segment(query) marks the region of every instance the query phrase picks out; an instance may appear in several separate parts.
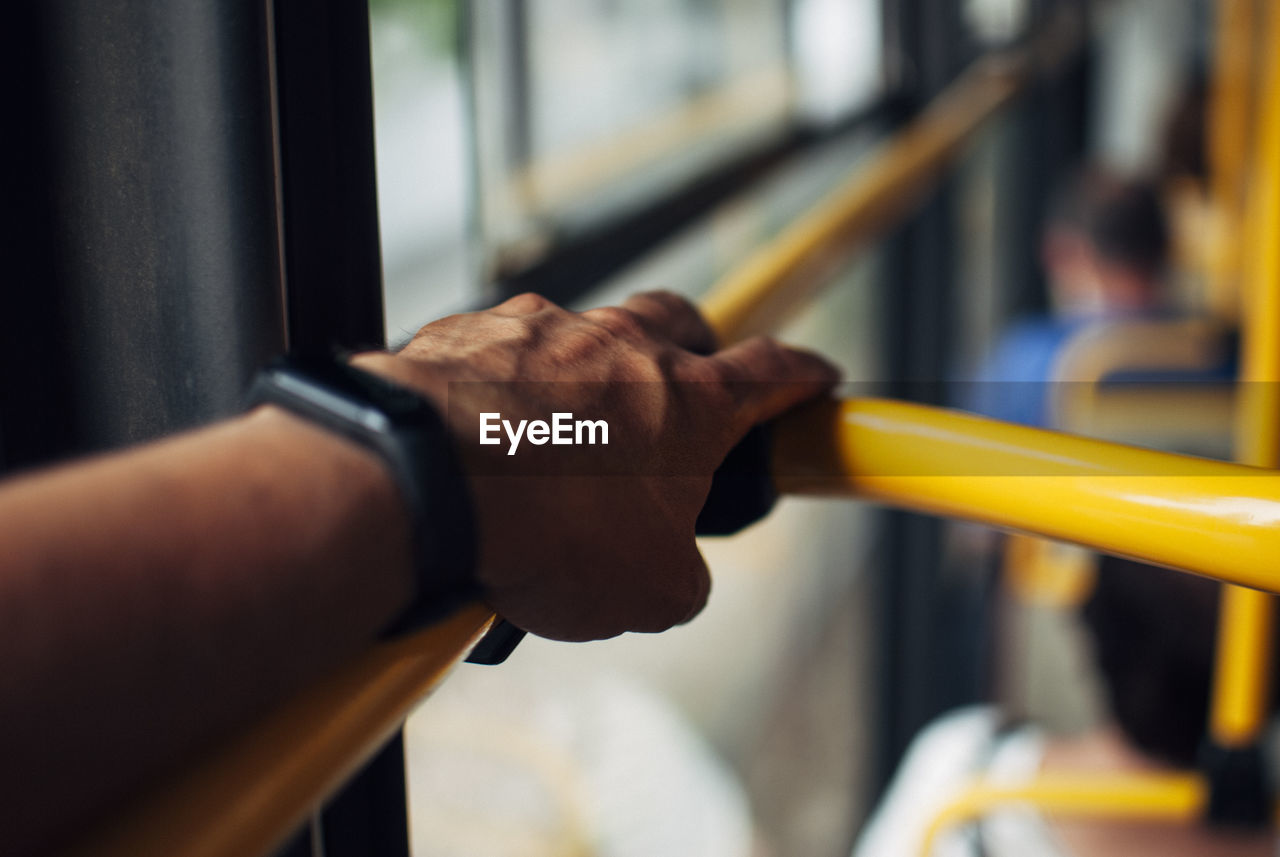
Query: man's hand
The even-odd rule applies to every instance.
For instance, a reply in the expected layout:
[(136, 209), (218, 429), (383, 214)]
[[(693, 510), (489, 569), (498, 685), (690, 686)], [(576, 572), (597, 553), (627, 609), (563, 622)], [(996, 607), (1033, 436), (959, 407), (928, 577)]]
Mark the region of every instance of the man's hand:
[[(425, 326), (399, 354), (365, 353), (353, 361), (429, 396), (446, 414), (470, 478), (480, 545), (478, 573), (492, 607), (514, 624), (542, 636), (566, 640), (605, 638), (627, 631), (660, 631), (693, 617), (705, 604), (711, 581), (694, 540), (694, 526), (715, 469), (733, 445), (752, 427), (835, 385), (838, 370), (814, 355), (760, 337), (717, 352), (712, 332), (689, 302), (669, 293), (647, 293), (630, 298), (624, 305), (574, 314), (532, 294), (516, 297), (489, 311), (448, 317)], [(499, 446), (480, 445), (480, 413), (498, 413), (514, 425), (523, 419), (551, 421), (552, 412), (573, 413), (574, 419), (605, 420), (609, 427), (609, 445), (571, 446), (521, 444), (513, 456), (504, 432)]]

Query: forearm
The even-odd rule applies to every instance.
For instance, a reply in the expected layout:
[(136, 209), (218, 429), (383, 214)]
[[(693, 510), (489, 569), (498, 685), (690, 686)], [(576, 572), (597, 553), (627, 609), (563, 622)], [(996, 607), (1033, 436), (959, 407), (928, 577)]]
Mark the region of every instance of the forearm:
[(383, 464), (362, 449), (275, 409), (266, 408), (219, 426), (133, 452), (17, 481), (0, 490), (0, 694), (0, 804), (6, 832), (19, 823), (42, 826), (38, 813), (65, 819), (185, 756), (203, 742), (266, 706), (367, 644), (409, 602), (412, 590), (407, 519)]
[[(187, 437), (0, 487), (0, 808), (0, 839), (7, 854), (31, 850), (30, 831), (65, 830), (116, 796), (365, 646), (409, 605), (416, 589), (410, 558), (409, 515), (383, 462), (359, 446), (270, 407)], [(690, 618), (706, 601), (711, 579), (692, 536), (716, 466), (748, 429), (831, 387), (839, 373), (819, 358), (759, 338), (716, 352), (713, 334), (687, 300), (649, 293), (617, 306), (575, 315), (531, 294), (513, 298), (490, 311), (452, 316), (427, 325), (399, 355), (365, 354), (356, 362), (432, 400), (452, 433), (453, 452), (467, 470), (478, 552), (473, 563), (447, 548), (419, 558), (424, 568), (454, 556), (500, 614), (531, 633), (566, 640), (598, 639), (629, 631), (659, 631)], [(619, 443), (550, 449), (541, 478), (474, 443), (479, 412), (540, 415), (552, 410), (575, 411), (619, 428)], [(575, 475), (615, 473), (624, 458), (637, 463), (637, 472), (601, 479)]]

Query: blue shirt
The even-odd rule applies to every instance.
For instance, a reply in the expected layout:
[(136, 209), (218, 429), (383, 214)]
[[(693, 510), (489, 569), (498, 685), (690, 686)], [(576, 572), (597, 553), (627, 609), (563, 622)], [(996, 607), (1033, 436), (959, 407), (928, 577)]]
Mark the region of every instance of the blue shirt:
[(1000, 420), (1042, 427), (1048, 425), (1050, 398), (1049, 393), (1055, 362), (1070, 338), (1090, 323), (1090, 319), (1064, 320), (1038, 316), (1018, 321), (1005, 332), (972, 381), (967, 383), (960, 398), (963, 408)]

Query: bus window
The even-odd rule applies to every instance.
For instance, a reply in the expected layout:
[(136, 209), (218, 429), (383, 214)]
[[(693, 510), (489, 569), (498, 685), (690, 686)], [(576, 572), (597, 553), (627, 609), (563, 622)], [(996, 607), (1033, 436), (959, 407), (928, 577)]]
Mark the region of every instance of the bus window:
[(465, 113), (456, 37), (457, 5), (450, 0), (375, 0), (370, 4), (379, 213), (385, 290), (385, 317), (388, 342), (401, 341), (427, 321), (466, 305), (475, 295), (467, 264), (468, 159)]
[[(734, 158), (787, 138), (804, 122), (836, 120), (867, 104), (879, 93), (879, 15), (867, 0), (826, 0), (820, 3), (789, 4), (770, 0), (743, 2), (535, 2), (470, 4), (465, 29), (474, 135), (481, 270), (486, 279), (505, 280), (549, 256), (576, 235), (595, 230), (644, 205), (672, 195)], [(827, 14), (827, 33), (815, 34), (814, 14)]]

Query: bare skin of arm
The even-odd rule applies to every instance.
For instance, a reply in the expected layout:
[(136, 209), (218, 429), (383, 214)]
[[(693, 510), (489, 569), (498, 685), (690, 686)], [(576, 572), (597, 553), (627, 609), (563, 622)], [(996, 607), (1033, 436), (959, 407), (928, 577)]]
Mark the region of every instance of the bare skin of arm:
[[(369, 645), (413, 598), (407, 517), (383, 463), (363, 449), (269, 406), (216, 426), (139, 449), (12, 480), (0, 487), (0, 821), (6, 853), (36, 852), (141, 784)], [(362, 354), (353, 362), (420, 392), (447, 412), (463, 460), (475, 468), (469, 484), (481, 542), (478, 574), (487, 599), (498, 611), (533, 633), (573, 641), (664, 629), (692, 617), (706, 601), (710, 580), (692, 535), (715, 465), (749, 427), (831, 387), (836, 371), (816, 357), (759, 339), (714, 354), (711, 334), (687, 301), (653, 293), (616, 307), (576, 315), (529, 295), (490, 310), (428, 324), (400, 354)], [(475, 446), (478, 409), (547, 414), (552, 407), (607, 421), (648, 454), (681, 463), (677, 473), (644, 469), (608, 477), (505, 474)], [(449, 401), (450, 381), (484, 381), (474, 396)], [(545, 387), (502, 384), (513, 379), (559, 382), (550, 402)], [(629, 455), (626, 443), (578, 453), (607, 457)], [(613, 396), (607, 390), (644, 381), (642, 397)]]

